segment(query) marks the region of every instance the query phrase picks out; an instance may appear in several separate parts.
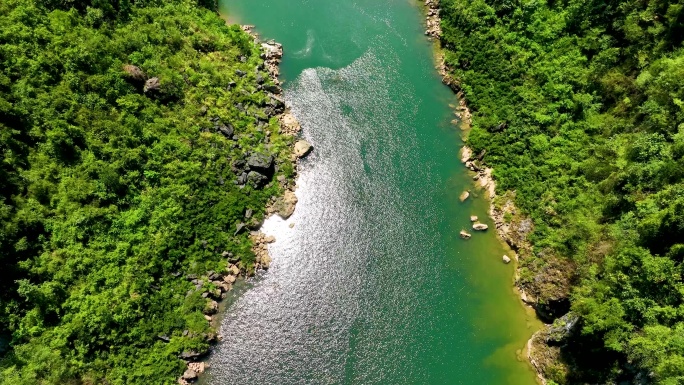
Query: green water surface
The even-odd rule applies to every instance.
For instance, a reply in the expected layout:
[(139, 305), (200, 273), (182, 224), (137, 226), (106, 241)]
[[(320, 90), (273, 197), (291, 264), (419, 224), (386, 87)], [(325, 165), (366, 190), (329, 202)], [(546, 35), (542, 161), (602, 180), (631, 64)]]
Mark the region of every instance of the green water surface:
[(303, 135), (316, 147), (312, 155), (301, 165), (298, 210), (290, 220), (266, 222), (264, 232), (274, 234), (278, 241), (272, 246), (273, 268), (255, 279), (251, 288), (226, 310), (221, 332), (225, 338), (213, 354), (206, 381), (215, 384), (535, 384), (535, 376), (520, 352), (536, 326), (534, 318), (522, 305), (513, 290), (514, 266), (502, 264), (502, 255), (507, 253), (492, 231), (477, 233), (468, 241), (458, 238), (459, 230), (470, 227), (469, 215), (476, 215), (493, 227), (486, 213), (488, 204), (477, 190), (463, 204), (457, 198), (464, 189), (474, 189), (474, 183), (459, 160), (462, 133), (450, 123), (454, 117), (449, 105), (457, 102), (451, 91), (442, 85), (434, 67), (433, 46), (423, 34), (423, 17), (419, 2), (399, 0), (220, 0), (221, 13), (231, 22), (256, 25), (263, 39), (274, 39), (284, 45), (285, 54), (281, 69), (286, 97), (304, 128)]

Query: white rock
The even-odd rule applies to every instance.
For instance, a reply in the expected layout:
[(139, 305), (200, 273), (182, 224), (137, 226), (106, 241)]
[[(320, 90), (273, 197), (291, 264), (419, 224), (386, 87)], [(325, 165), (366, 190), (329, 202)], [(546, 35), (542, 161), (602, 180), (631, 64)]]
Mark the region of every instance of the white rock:
[(311, 144), (305, 140), (300, 140), (295, 143), (294, 147), (294, 151), (295, 155), (299, 158), (305, 157), (312, 149), (313, 148)]
[(474, 230), (479, 231), (483, 231), (488, 229), (488, 225), (480, 223), (474, 223), (472, 227), (473, 227)]
[(511, 262), (511, 260), (507, 255), (503, 255), (502, 259), (505, 264), (507, 264)]

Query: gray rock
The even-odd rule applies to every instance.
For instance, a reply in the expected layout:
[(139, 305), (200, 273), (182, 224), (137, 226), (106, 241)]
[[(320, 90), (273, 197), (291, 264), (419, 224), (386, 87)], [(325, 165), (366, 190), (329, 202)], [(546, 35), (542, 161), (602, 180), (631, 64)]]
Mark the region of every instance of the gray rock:
[(509, 258), (507, 255), (503, 255), (502, 259), (505, 264), (507, 264), (511, 262), (510, 256)]
[(258, 171), (264, 173), (266, 173), (272, 169), (274, 160), (272, 156), (259, 153), (252, 153), (247, 160), (247, 165), (251, 171)]
[(238, 176), (237, 181), (236, 181), (238, 185), (243, 185), (247, 183), (248, 179), (248, 174), (245, 172)]
[(282, 88), (279, 86), (278, 85), (266, 84), (267, 85), (263, 85), (263, 89), (268, 92), (270, 92), (276, 95), (278, 95), (282, 93)]
[[(190, 350), (192, 351), (185, 351), (183, 352), (178, 356), (180, 359), (193, 361), (201, 357), (202, 357), (203, 354), (199, 352)], [(190, 333), (187, 330), (183, 332), (183, 335), (186, 336)]]
[(217, 125), (217, 130), (226, 137), (230, 139), (232, 139), (234, 134), (234, 128), (229, 124), (222, 124), (218, 126)]
[(160, 82), (159, 78), (155, 77), (148, 79), (145, 83), (143, 90), (144, 93), (148, 93), (161, 90), (160, 89)]
[(260, 188), (264, 186), (268, 183), (269, 179), (267, 176), (256, 171), (250, 171), (247, 175), (247, 181), (255, 188)]
[(483, 231), (488, 229), (488, 225), (480, 223), (474, 223), (472, 227), (473, 227), (474, 230), (479, 231)]
[(553, 345), (557, 345), (559, 344), (574, 332), (579, 320), (579, 316), (578, 316), (572, 312), (570, 312), (555, 320), (552, 325), (549, 325), (544, 333), (544, 339), (547, 344)]
[(236, 227), (236, 232), (235, 230), (234, 236), (236, 235), (245, 228), (245, 224), (241, 222), (242, 223), (238, 223)]

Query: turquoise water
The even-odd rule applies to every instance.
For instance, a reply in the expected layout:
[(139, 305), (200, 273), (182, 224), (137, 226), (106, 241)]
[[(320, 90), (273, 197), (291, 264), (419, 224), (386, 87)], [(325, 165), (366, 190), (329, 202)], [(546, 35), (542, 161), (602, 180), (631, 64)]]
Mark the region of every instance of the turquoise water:
[(285, 45), (285, 55), (281, 70), (287, 101), (303, 127), (302, 135), (314, 145), (315, 150), (300, 166), (297, 212), (287, 221), (272, 217), (261, 230), (277, 238), (271, 249), (273, 268), (250, 281), (250, 286), (226, 311), (220, 330), (224, 338), (210, 358), (211, 369), (203, 381), (218, 384), (535, 384), (534, 375), (525, 361), (518, 358), (536, 323), (513, 292), (513, 266), (500, 262), (505, 251), (493, 232), (477, 233), (468, 241), (458, 238), (459, 230), (470, 227), (469, 215), (477, 215), (492, 226), (486, 215), (487, 203), (477, 191), (463, 204), (457, 198), (463, 190), (475, 188), (459, 160), (460, 132), (450, 122), (454, 117), (448, 105), (456, 103), (454, 95), (442, 85), (434, 68), (432, 45), (423, 35), (422, 15), (417, 2), (384, 0), (333, 1), (329, 0), (222, 0), (221, 11), (232, 22), (255, 25), (265, 39), (273, 38)]

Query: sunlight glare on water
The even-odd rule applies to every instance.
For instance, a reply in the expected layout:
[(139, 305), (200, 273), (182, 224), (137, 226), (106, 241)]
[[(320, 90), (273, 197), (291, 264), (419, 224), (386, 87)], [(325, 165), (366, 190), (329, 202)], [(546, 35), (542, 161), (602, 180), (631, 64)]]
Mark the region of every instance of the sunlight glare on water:
[[(432, 67), (430, 45), (420, 33), (420, 10), (407, 2), (365, 0), (360, 2), (258, 0), (243, 0), (221, 3), (231, 19), (257, 25), (263, 36), (283, 42), (286, 51), (283, 67), (286, 100), (303, 127), (303, 136), (314, 145), (314, 152), (301, 163), (296, 194), (299, 200), (295, 214), (286, 221), (274, 216), (261, 229), (278, 240), (270, 246), (272, 268), (252, 279), (251, 286), (227, 309), (221, 327), (222, 341), (211, 355), (211, 369), (202, 381), (214, 384), (534, 384), (534, 377), (526, 363), (516, 361), (515, 350), (523, 347), (531, 332), (526, 314), (512, 290), (512, 267), (499, 262), (503, 248), (492, 233), (478, 234), (467, 242), (458, 239), (458, 229), (468, 225), (469, 214), (485, 216), (486, 202), (477, 198), (461, 204), (456, 197), (472, 183), (458, 159), (459, 133), (448, 123), (453, 118), (448, 106), (455, 98), (440, 82)], [(333, 33), (344, 24), (341, 20), (354, 20), (354, 34)]]

